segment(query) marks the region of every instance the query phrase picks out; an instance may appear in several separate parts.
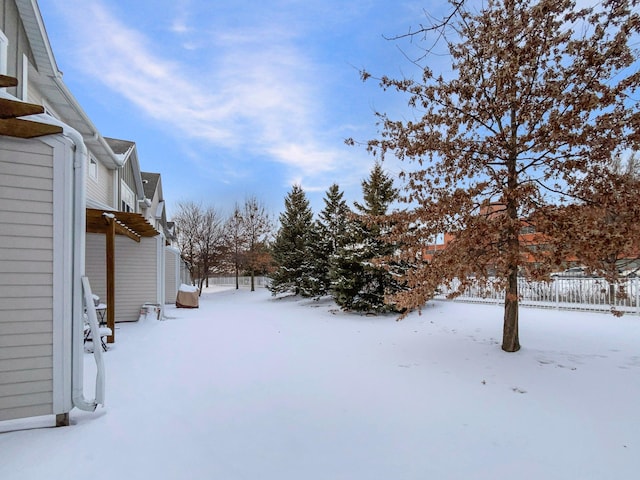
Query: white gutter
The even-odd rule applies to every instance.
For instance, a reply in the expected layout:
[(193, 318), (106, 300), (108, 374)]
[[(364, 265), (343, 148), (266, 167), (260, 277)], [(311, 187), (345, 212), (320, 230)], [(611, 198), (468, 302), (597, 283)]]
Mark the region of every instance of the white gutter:
[(138, 200), (139, 205), (144, 205), (145, 208), (147, 208), (151, 207), (152, 203), (151, 200), (145, 197), (144, 199)]
[(85, 172), (87, 160), (87, 149), (82, 137), (76, 130), (56, 119), (47, 115), (31, 116), (43, 121), (42, 123), (54, 124), (63, 128), (63, 135), (69, 139), (75, 146), (74, 159), (73, 226), (73, 256), (72, 345), (72, 375), (71, 384), (73, 405), (81, 410), (94, 411), (99, 403), (104, 405), (105, 372), (101, 349), (98, 341), (94, 339), (94, 357), (97, 365), (95, 398), (90, 400), (85, 398), (83, 389), (84, 339), (84, 313), (83, 302), (86, 306), (89, 324), (92, 332), (92, 338), (99, 339), (97, 318), (88, 280), (85, 276), (85, 263), (86, 199)]
[(97, 142), (105, 151), (117, 169), (124, 165), (124, 159), (115, 154), (102, 135), (100, 135), (97, 129), (86, 114), (75, 98), (64, 83), (60, 71), (55, 74), (50, 76), (67, 102), (78, 114), (82, 119), (82, 120), (93, 132), (94, 137)]

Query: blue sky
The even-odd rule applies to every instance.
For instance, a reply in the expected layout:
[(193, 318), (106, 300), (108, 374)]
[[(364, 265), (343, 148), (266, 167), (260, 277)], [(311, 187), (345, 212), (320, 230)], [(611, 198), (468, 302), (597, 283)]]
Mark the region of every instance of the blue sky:
[[(39, 4), (55, 56), (68, 87), (104, 136), (131, 140), (137, 144), (142, 170), (161, 173), (170, 215), (178, 201), (193, 200), (213, 205), (225, 213), (248, 196), (257, 196), (275, 216), (284, 209), (284, 197), (294, 183), (302, 184), (316, 213), (322, 208), (325, 189), (337, 181), (350, 203), (361, 198), (361, 180), (367, 176), (375, 160), (362, 147), (345, 146), (345, 137), (365, 141), (376, 135), (374, 110), (409, 114), (403, 99), (396, 94), (382, 92), (375, 82), (362, 83), (357, 70), (365, 68), (375, 74), (416, 75), (417, 69), (405, 58), (399, 47), (409, 52), (416, 46), (388, 41), (383, 36), (393, 36), (425, 22), (425, 10), (434, 14), (447, 5), (440, 1), (338, 0), (265, 0), (261, 1), (143, 0), (133, 2), (122, 0), (39, 0)], [(400, 167), (385, 163), (388, 172), (395, 175)]]

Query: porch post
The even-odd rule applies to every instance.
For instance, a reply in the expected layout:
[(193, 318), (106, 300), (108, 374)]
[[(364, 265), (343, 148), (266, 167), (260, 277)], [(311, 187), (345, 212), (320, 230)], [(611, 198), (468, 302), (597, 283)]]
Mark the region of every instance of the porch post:
[(107, 337), (107, 343), (115, 343), (115, 239), (116, 223), (114, 218), (108, 218), (108, 225), (106, 233), (106, 265), (107, 275), (106, 279), (107, 309), (107, 327), (111, 329), (112, 335)]

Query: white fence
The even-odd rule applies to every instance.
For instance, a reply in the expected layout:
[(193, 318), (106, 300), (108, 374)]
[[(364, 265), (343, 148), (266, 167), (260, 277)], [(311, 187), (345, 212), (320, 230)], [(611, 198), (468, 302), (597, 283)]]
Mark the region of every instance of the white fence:
[[(219, 277), (209, 277), (209, 285), (228, 286), (236, 286), (236, 276), (221, 276)], [(268, 286), (271, 280), (267, 277), (261, 276), (254, 276), (254, 284), (256, 288), (264, 288)], [(251, 283), (251, 276), (239, 276), (238, 279), (238, 284), (240, 288), (246, 287), (250, 289)]]
[[(601, 278), (579, 277), (581, 278), (557, 277), (548, 282), (540, 282), (528, 281), (523, 278), (518, 278), (518, 287), (520, 298), (520, 305), (542, 308), (550, 308), (589, 311), (611, 312), (612, 308), (620, 312), (640, 315), (640, 278), (630, 278), (613, 285)], [(490, 281), (487, 287), (474, 286), (466, 288), (462, 294), (455, 299), (462, 301), (504, 304), (504, 290), (493, 287)], [(451, 289), (441, 289), (441, 294), (435, 298), (443, 298), (458, 285), (454, 284)]]

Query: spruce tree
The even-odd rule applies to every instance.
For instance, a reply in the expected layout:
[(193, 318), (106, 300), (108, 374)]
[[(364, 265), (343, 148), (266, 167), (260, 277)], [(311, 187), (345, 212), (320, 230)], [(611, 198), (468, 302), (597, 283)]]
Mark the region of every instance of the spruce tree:
[(393, 181), (382, 169), (380, 164), (376, 163), (368, 179), (362, 182), (364, 204), (354, 203), (359, 215), (349, 222), (347, 231), (348, 241), (340, 247), (332, 258), (330, 272), (333, 296), (337, 304), (345, 310), (376, 312), (395, 311), (394, 305), (386, 304), (385, 297), (398, 291), (400, 286), (391, 273), (383, 266), (376, 264), (376, 260), (391, 254), (395, 247), (383, 238), (388, 228), (387, 210), (399, 194), (393, 186)]
[(279, 217), (280, 227), (272, 248), (272, 255), (277, 269), (271, 274), (271, 284), (268, 289), (274, 294), (292, 292), (297, 295), (310, 296), (309, 280), (310, 274), (309, 245), (313, 224), (313, 214), (305, 193), (300, 185), (294, 185), (285, 199), (285, 210)]
[(329, 273), (330, 265), (330, 259), (336, 254), (337, 250), (347, 242), (347, 228), (351, 211), (343, 198), (344, 194), (340, 190), (338, 184), (333, 184), (327, 191), (324, 199), (325, 207), (319, 214), (311, 233), (310, 252), (310, 258), (312, 270), (310, 277), (310, 293), (314, 296), (318, 297), (329, 294), (331, 289), (331, 281)]

